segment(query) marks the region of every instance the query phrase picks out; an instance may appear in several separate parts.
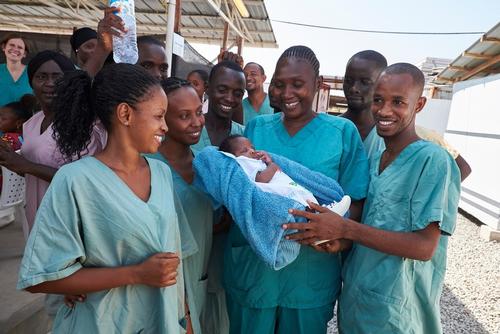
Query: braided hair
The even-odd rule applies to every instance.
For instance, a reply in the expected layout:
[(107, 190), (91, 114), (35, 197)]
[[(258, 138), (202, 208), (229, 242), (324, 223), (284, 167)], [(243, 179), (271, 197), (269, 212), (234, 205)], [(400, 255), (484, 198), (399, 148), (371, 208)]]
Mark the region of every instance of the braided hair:
[(132, 107), (148, 98), (152, 92), (152, 88), (159, 85), (159, 81), (140, 66), (121, 63), (104, 67), (96, 76), (93, 81), (85, 71), (75, 71), (66, 75), (56, 88), (56, 95), (51, 107), (54, 113), (53, 127), (54, 131), (53, 136), (61, 153), (69, 160), (76, 156), (79, 158), (90, 143), (93, 126), (97, 118), (101, 121), (107, 131), (110, 132), (112, 127), (111, 121), (117, 105), (121, 103), (126, 103)]
[(180, 88), (187, 87), (192, 87), (191, 83), (189, 81), (176, 77), (171, 77), (164, 79), (161, 81), (161, 85), (163, 89), (167, 95)]
[(306, 61), (308, 63), (312, 66), (314, 72), (316, 77), (320, 76), (319, 75), (320, 64), (314, 52), (308, 47), (300, 45), (292, 46), (285, 50), (278, 60), (278, 63), (286, 59), (290, 58), (294, 58)]

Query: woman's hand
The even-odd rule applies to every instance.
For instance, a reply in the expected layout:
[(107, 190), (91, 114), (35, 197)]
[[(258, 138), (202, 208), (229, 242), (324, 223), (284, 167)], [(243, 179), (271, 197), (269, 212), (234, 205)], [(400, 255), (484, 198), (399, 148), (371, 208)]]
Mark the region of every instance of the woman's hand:
[(174, 253), (157, 253), (135, 267), (135, 284), (142, 284), (154, 287), (167, 287), (176, 284), (177, 271), (180, 261), (178, 255)]
[(309, 202), (309, 206), (313, 209), (317, 211), (317, 213), (310, 212), (293, 209), (289, 212), (295, 216), (306, 218), (309, 223), (292, 223), (283, 225), (283, 229), (295, 229), (299, 232), (286, 236), (286, 239), (293, 240), (305, 245), (314, 245), (315, 242), (322, 240), (330, 240), (325, 245), (321, 244), (313, 247), (316, 249), (325, 251), (334, 252), (341, 250), (342, 246), (341, 244), (334, 241), (344, 238), (345, 224), (348, 224), (342, 217), (326, 208)]
[(85, 295), (87, 294), (81, 294), (77, 295), (65, 295), (64, 298), (64, 303), (67, 307), (72, 308), (75, 306), (76, 302), (84, 302), (87, 296)]
[(0, 149), (0, 164), (6, 168), (22, 176), (29, 171), (31, 166), (32, 166), (32, 162), (26, 159), (22, 156), (13, 151), (9, 148), (2, 147)]

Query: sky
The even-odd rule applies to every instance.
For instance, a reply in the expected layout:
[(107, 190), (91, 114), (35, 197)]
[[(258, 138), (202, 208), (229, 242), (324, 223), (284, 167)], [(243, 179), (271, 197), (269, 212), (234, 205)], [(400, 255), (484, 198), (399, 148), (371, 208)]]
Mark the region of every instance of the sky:
[[(442, 32), (487, 31), (500, 21), (500, 0), (422, 0), (418, 1), (404, 0), (360, 0), (356, 1), (326, 0), (264, 0), (270, 19), (297, 22), (307, 24), (357, 29), (396, 31)], [(253, 48), (245, 46), (243, 50), (244, 63), (251, 61), (259, 63), (264, 66), (269, 80), (274, 71), (277, 59), (285, 49), (293, 45), (306, 45), (315, 52), (320, 62), (320, 75), (343, 75), (347, 61), (352, 55), (361, 50), (372, 49), (382, 53), (387, 59), (389, 64), (397, 62), (407, 62), (415, 64), (427, 57), (433, 57), (454, 59), (482, 35), (442, 35), (438, 36), (420, 35), (395, 35), (337, 31), (291, 25), (271, 21), (279, 48)], [(214, 59), (218, 53), (220, 46), (211, 45), (193, 44), (196, 49), (210, 61)]]

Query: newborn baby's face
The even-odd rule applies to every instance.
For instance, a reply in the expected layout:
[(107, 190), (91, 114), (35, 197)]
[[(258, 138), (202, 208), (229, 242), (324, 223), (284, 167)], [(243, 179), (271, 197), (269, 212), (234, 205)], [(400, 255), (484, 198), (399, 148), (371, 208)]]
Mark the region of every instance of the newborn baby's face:
[(239, 137), (234, 140), (232, 147), (233, 145), (233, 154), (238, 157), (239, 156), (244, 156), (250, 158), (255, 159), (255, 149), (252, 144), (249, 140), (243, 137)]

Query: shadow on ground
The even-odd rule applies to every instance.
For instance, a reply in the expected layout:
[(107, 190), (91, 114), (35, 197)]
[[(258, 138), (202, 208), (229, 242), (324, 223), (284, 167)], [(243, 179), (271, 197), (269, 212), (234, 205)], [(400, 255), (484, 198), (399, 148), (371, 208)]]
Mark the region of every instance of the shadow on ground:
[[(486, 334), (490, 333), (483, 326), (473, 315), (467, 307), (453, 293), (446, 285), (444, 285), (441, 300), (441, 317), (443, 328), (443, 334), (458, 334), (462, 333), (473, 334)], [(486, 304), (485, 307), (489, 307)]]

